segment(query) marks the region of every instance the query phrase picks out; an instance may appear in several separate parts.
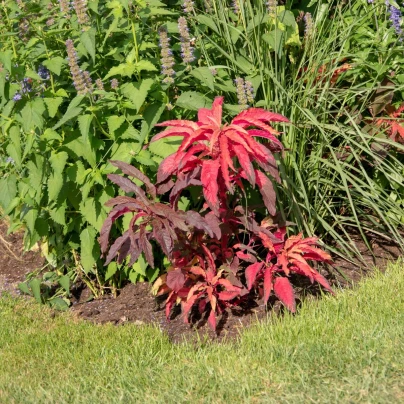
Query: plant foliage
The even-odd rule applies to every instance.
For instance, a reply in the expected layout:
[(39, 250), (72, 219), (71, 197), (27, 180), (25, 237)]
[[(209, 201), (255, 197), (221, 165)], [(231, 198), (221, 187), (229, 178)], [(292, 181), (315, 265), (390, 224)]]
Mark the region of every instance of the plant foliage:
[[(166, 314), (169, 319), (174, 303), (181, 302), (185, 322), (192, 318), (194, 306), (201, 316), (208, 312), (208, 322), (212, 328), (216, 329), (216, 317), (228, 307), (241, 304), (248, 296), (251, 289), (256, 289), (266, 302), (272, 291), (289, 310), (295, 311), (295, 297), (289, 278), (291, 273), (308, 277), (312, 283), (316, 281), (330, 292), (330, 286), (323, 276), (308, 264), (307, 260), (331, 262), (331, 257), (317, 246), (317, 238), (304, 239), (301, 234), (286, 239), (286, 228), (266, 220), (258, 224), (255, 210), (243, 207), (242, 196), (247, 187), (258, 187), (266, 208), (272, 217), (276, 212), (276, 195), (271, 181), (266, 172), (270, 173), (272, 180), (279, 180), (276, 163), (272, 151), (282, 151), (282, 145), (276, 137), (279, 133), (270, 124), (289, 121), (281, 115), (257, 108), (250, 108), (240, 113), (228, 124), (222, 124), (222, 96), (214, 99), (212, 109), (199, 109), (197, 122), (185, 120), (170, 120), (157, 125), (170, 127), (154, 137), (151, 142), (170, 136), (181, 136), (183, 140), (177, 151), (167, 157), (159, 167), (156, 186), (138, 169), (123, 162), (112, 161), (127, 177), (112, 174), (108, 177), (126, 193), (134, 196), (119, 196), (108, 201), (107, 205), (113, 207), (101, 230), (100, 243), (102, 253), (106, 255), (106, 264), (116, 257), (120, 264), (129, 255), (129, 267), (143, 254), (150, 266), (155, 267), (151, 241), (156, 242), (167, 257), (170, 263), (169, 270), (156, 281), (155, 290), (160, 294), (169, 293), (166, 302)], [(200, 209), (184, 211), (178, 208), (178, 201), (182, 193), (196, 187), (202, 187)], [(129, 213), (130, 219), (128, 229), (109, 246), (109, 236), (112, 225), (119, 217)], [(266, 139), (266, 143), (257, 143), (254, 137)], [(136, 180), (141, 181), (146, 190), (136, 184)]]

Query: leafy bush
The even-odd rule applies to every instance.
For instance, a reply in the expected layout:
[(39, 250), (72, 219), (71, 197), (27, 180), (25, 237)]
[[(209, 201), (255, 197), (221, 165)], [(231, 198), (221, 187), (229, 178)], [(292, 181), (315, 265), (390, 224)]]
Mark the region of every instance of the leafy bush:
[[(109, 2), (105, 1), (73, 2), (73, 8), (65, 1), (36, 0), (28, 2), (6, 1), (0, 7), (1, 18), (0, 31), (3, 39), (0, 48), (0, 96), (1, 154), (0, 205), (10, 218), (12, 232), (20, 227), (25, 229), (24, 246), (29, 249), (39, 242), (50, 267), (63, 271), (69, 270), (73, 280), (78, 276), (88, 283), (96, 294), (103, 292), (90, 282), (97, 277), (98, 288), (108, 282), (115, 288), (126, 278), (135, 281), (146, 274), (138, 267), (119, 269), (113, 264), (104, 271), (96, 239), (107, 212), (104, 204), (117, 190), (106, 182), (106, 175), (115, 171), (109, 160), (116, 159), (134, 163), (143, 171), (153, 175), (162, 159), (176, 147), (176, 142), (162, 142), (145, 150), (153, 126), (160, 118), (185, 114), (185, 108), (195, 109), (196, 104), (209, 105), (209, 98), (193, 100), (191, 92), (182, 97), (180, 84), (186, 71), (191, 70), (192, 54), (185, 60), (180, 54), (188, 44), (188, 53), (193, 51), (185, 19), (176, 11), (171, 10), (158, 0), (130, 2), (122, 0)], [(184, 90), (204, 84), (194, 79)], [(177, 97), (176, 110), (170, 102)], [(178, 74), (173, 78), (173, 66)], [(179, 36), (178, 25), (182, 30)], [(171, 64), (168, 70), (165, 63)]]
[[(356, 0), (333, 2), (318, 0), (298, 2), (226, 1), (92, 0), (80, 2), (41, 0), (27, 2), (8, 0), (0, 5), (0, 174), (0, 208), (10, 217), (11, 231), (24, 227), (26, 250), (39, 242), (50, 268), (75, 280), (80, 277), (98, 295), (108, 286), (115, 290), (126, 280), (156, 279), (159, 268), (169, 265), (163, 254), (155, 253), (156, 270), (152, 270), (143, 255), (130, 267), (120, 260), (105, 267), (96, 240), (110, 209), (105, 204), (119, 189), (107, 181), (107, 175), (115, 173), (117, 168), (108, 161), (121, 161), (132, 164), (155, 185), (161, 178), (160, 163), (181, 146), (181, 137), (164, 137), (149, 144), (154, 125), (162, 120), (193, 119), (199, 108), (208, 108), (217, 94), (225, 95), (224, 111), (232, 117), (252, 106), (275, 110), (295, 122), (280, 138), (288, 153), (279, 153), (282, 144), (273, 138), (269, 152), (263, 149), (260, 140), (254, 142), (253, 154), (241, 143), (229, 149), (229, 156), (210, 158), (185, 174), (181, 184), (197, 180), (199, 169), (208, 178), (218, 172), (218, 179), (205, 194), (209, 209), (219, 209), (223, 182), (227, 193), (244, 181), (258, 185), (243, 187), (248, 205), (260, 215), (275, 212), (275, 202), (281, 218), (295, 222), (299, 231), (310, 236), (319, 235), (331, 245), (334, 252), (344, 256), (361, 254), (350, 237), (353, 231), (359, 232), (366, 242), (371, 232), (404, 245), (400, 229), (404, 221), (403, 145), (388, 137), (391, 119), (400, 119), (397, 112), (403, 102), (403, 51), (401, 26), (396, 17), (401, 10), (395, 2)], [(172, 198), (166, 196), (175, 209), (198, 211), (203, 207), (194, 186), (181, 193), (190, 183), (171, 188)], [(194, 149), (181, 149), (192, 161), (205, 152), (198, 143)], [(243, 169), (236, 180), (231, 161), (235, 157)], [(125, 216), (117, 222), (116, 234), (130, 224)], [(255, 209), (263, 196), (265, 206)], [(223, 148), (228, 141), (226, 136), (220, 139)], [(157, 185), (156, 191), (170, 184)], [(275, 172), (275, 159), (280, 172)]]
[[(136, 196), (119, 196), (107, 202), (112, 208), (101, 230), (100, 243), (102, 252), (107, 253), (106, 264), (115, 258), (121, 263), (129, 256), (129, 266), (136, 262), (142, 252), (150, 266), (154, 268), (154, 258), (151, 241), (157, 242), (170, 261), (168, 272), (158, 279), (155, 286), (158, 293), (169, 293), (166, 302), (166, 314), (168, 319), (175, 303), (180, 300), (186, 322), (194, 305), (198, 304), (200, 315), (210, 308), (209, 324), (216, 329), (216, 316), (229, 306), (240, 304), (252, 288), (257, 288), (266, 303), (272, 290), (290, 311), (295, 311), (295, 297), (288, 276), (292, 273), (308, 277), (313, 284), (315, 280), (331, 292), (330, 286), (325, 278), (308, 264), (307, 260), (330, 262), (331, 257), (316, 246), (317, 238), (303, 239), (301, 234), (286, 239), (285, 227), (270, 221), (276, 212), (276, 195), (271, 180), (279, 180), (276, 163), (271, 151), (281, 151), (282, 145), (276, 137), (279, 133), (271, 126), (270, 122), (288, 122), (286, 118), (281, 115), (256, 108), (251, 108), (242, 112), (233, 119), (231, 123), (222, 125), (222, 96), (214, 100), (212, 109), (199, 109), (197, 122), (185, 120), (172, 120), (159, 124), (168, 128), (153, 138), (152, 142), (169, 136), (182, 136), (183, 140), (177, 151), (166, 158), (159, 167), (156, 184), (134, 167), (122, 162), (111, 162), (133, 180), (114, 174), (108, 174), (109, 179), (115, 183), (125, 192)], [(243, 203), (242, 194), (246, 195), (246, 187), (259, 188), (265, 206), (272, 216), (258, 223), (258, 214)], [(198, 197), (199, 212), (192, 210), (185, 211), (178, 209), (178, 200), (183, 192), (191, 192), (193, 187), (202, 187), (202, 195)], [(131, 218), (127, 231), (109, 247), (109, 236), (112, 225), (121, 216), (128, 214)], [(269, 143), (258, 143), (253, 137), (268, 139)], [(143, 182), (146, 191), (137, 184), (135, 180)], [(271, 173), (271, 179), (266, 176), (265, 171)], [(168, 202), (162, 203), (167, 194)]]

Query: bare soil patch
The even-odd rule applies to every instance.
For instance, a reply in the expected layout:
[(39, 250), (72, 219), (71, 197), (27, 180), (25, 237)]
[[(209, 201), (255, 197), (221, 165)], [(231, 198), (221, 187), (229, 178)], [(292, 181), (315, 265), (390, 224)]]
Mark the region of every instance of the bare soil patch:
[(22, 282), (27, 274), (38, 268), (42, 267), (44, 261), (39, 251), (35, 251), (23, 252), (23, 232), (18, 232), (13, 234), (7, 235), (7, 231), (8, 227), (6, 222), (2, 221), (0, 224), (0, 297), (4, 291), (10, 293), (13, 295), (19, 295), (18, 283)]
[[(207, 318), (201, 318), (194, 314), (192, 324), (186, 324), (178, 311), (172, 314), (170, 321), (165, 320), (164, 299), (154, 297), (150, 292), (150, 286), (147, 282), (146, 283), (128, 284), (121, 289), (117, 298), (107, 295), (97, 300), (88, 301), (90, 294), (89, 290), (79, 285), (73, 292), (72, 303), (72, 310), (78, 317), (97, 323), (112, 323), (118, 325), (133, 323), (140, 325), (147, 324), (154, 324), (163, 332), (167, 334), (173, 342), (180, 342), (184, 340), (209, 339), (220, 340), (224, 338), (234, 338), (238, 336), (240, 329), (247, 327), (252, 323), (275, 313), (281, 312), (283, 308), (278, 300), (272, 296), (267, 307), (260, 301), (255, 302), (252, 297), (241, 307), (226, 311), (219, 320), (217, 333), (213, 332), (207, 324)], [(18, 295), (17, 284), (24, 280), (27, 273), (42, 266), (44, 261), (39, 252), (32, 252), (22, 253), (22, 233), (7, 236), (7, 227), (6, 223), (0, 223), (0, 286), (0, 294), (5, 291)], [(335, 265), (343, 271), (343, 276), (334, 269), (329, 271), (325, 268), (319, 270), (335, 287), (349, 287), (371, 272), (374, 265), (382, 269), (386, 266), (387, 262), (398, 258), (401, 254), (400, 249), (396, 246), (379, 239), (372, 239), (373, 256), (359, 237), (355, 240), (357, 246), (363, 255), (367, 266), (359, 262), (352, 263), (340, 258), (335, 259)], [(319, 292), (317, 285), (311, 285), (306, 279), (296, 278), (298, 285), (296, 292), (298, 301), (309, 298), (314, 298)]]

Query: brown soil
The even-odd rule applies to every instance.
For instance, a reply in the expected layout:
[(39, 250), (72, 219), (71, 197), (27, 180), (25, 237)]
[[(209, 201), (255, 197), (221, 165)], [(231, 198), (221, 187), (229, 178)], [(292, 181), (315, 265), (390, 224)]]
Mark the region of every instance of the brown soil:
[[(147, 283), (127, 284), (120, 292), (118, 297), (114, 298), (109, 295), (97, 300), (88, 301), (90, 294), (89, 290), (77, 288), (73, 291), (72, 309), (75, 314), (83, 319), (99, 323), (112, 323), (118, 325), (133, 323), (140, 325), (145, 324), (153, 324), (168, 335), (173, 342), (199, 338), (218, 339), (236, 337), (241, 329), (258, 320), (283, 310), (280, 303), (275, 298), (271, 298), (268, 309), (262, 302), (247, 301), (243, 306), (223, 314), (218, 323), (218, 332), (214, 333), (208, 326), (205, 318), (193, 318), (193, 325), (185, 324), (180, 313), (173, 313), (170, 322), (166, 320), (163, 300), (154, 298), (150, 292), (150, 285)], [(7, 291), (18, 295), (17, 284), (22, 281), (27, 273), (39, 267), (44, 263), (38, 252), (29, 252), (22, 255), (22, 234), (6, 236), (6, 225), (0, 222), (0, 235), (4, 240), (0, 239), (0, 296), (2, 291)], [(351, 263), (339, 258), (335, 260), (336, 264), (343, 272), (344, 277), (335, 270), (329, 271), (321, 269), (322, 274), (326, 276), (335, 287), (346, 287), (355, 283), (369, 272), (374, 265), (384, 268), (389, 260), (397, 259), (401, 254), (397, 247), (378, 240), (372, 240), (374, 257), (369, 252), (364, 244), (358, 238), (357, 245), (365, 258), (368, 268), (362, 263)], [(312, 298), (318, 294), (318, 288), (302, 280), (296, 292), (299, 302), (304, 296)]]
[(7, 225), (4, 221), (0, 223), (0, 297), (4, 291), (10, 293), (13, 295), (19, 295), (18, 283), (22, 282), (25, 278), (25, 275), (34, 270), (42, 267), (44, 260), (41, 256), (39, 251), (31, 251), (23, 253), (23, 233), (19, 232), (11, 235), (7, 235)]

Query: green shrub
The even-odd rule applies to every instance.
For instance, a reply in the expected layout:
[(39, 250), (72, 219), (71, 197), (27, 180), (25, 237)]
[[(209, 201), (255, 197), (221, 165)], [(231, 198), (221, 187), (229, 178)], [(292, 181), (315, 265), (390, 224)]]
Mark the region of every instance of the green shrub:
[[(193, 118), (199, 108), (209, 107), (217, 94), (225, 95), (224, 114), (234, 116), (249, 105), (268, 108), (289, 117), (294, 124), (281, 138), (289, 153), (277, 157), (284, 189), (278, 192), (278, 207), (283, 217), (294, 221), (300, 231), (339, 243), (339, 253), (361, 255), (349, 238), (354, 228), (365, 238), (371, 231), (404, 244), (398, 229), (403, 223), (403, 146), (387, 137), (383, 130), (388, 125), (375, 123), (403, 101), (403, 46), (391, 21), (384, 1), (353, 0), (345, 2), (311, 1), (293, 2), (274, 7), (274, 3), (251, 0), (233, 2), (218, 0), (188, 2), (149, 0), (128, 0), (74, 2), (71, 10), (67, 1), (38, 0), (27, 2), (9, 0), (0, 5), (0, 126), (0, 205), (11, 222), (10, 231), (25, 228), (24, 246), (27, 250), (39, 241), (50, 268), (75, 279), (80, 277), (101, 294), (102, 286), (119, 287), (124, 279), (136, 280), (157, 276), (142, 260), (129, 268), (112, 264), (104, 268), (96, 238), (109, 211), (103, 204), (118, 191), (105, 178), (116, 170), (108, 160), (121, 160), (134, 165), (154, 180), (161, 160), (177, 150), (179, 139), (162, 140), (147, 147), (155, 124), (162, 119)], [(259, 195), (251, 190), (248, 201), (253, 206)], [(179, 202), (191, 208), (194, 202), (191, 196)], [(120, 220), (117, 231), (128, 225)]]

